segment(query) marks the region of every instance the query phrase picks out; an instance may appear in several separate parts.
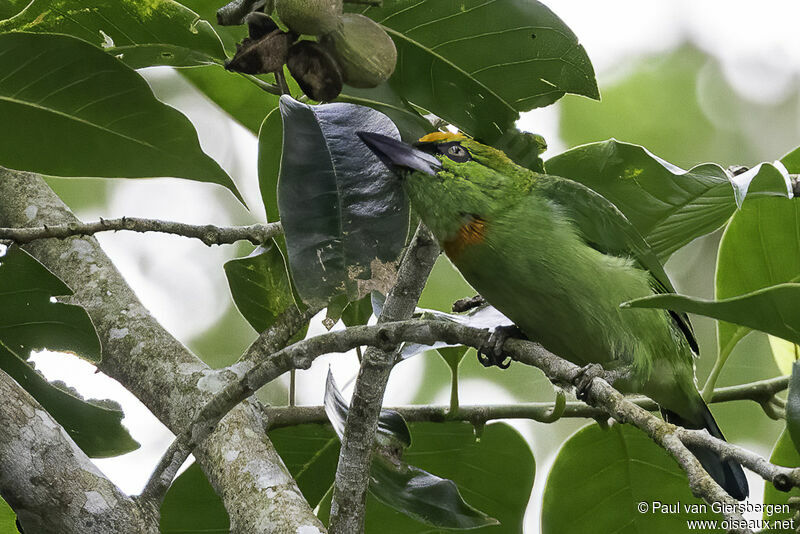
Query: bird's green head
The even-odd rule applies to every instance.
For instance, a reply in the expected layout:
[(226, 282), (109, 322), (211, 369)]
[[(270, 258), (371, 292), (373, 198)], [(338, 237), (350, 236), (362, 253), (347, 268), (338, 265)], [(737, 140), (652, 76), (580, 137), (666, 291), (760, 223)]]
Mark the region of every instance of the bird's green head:
[(362, 132), (358, 135), (376, 155), (401, 179), (414, 209), (440, 241), (445, 243), (459, 236), (465, 228), (477, 221), (481, 224), (491, 223), (496, 214), (506, 209), (529, 191), (535, 175), (530, 171), (513, 163), (503, 152), (460, 134), (437, 132), (424, 136), (415, 144), (411, 145), (377, 134)]

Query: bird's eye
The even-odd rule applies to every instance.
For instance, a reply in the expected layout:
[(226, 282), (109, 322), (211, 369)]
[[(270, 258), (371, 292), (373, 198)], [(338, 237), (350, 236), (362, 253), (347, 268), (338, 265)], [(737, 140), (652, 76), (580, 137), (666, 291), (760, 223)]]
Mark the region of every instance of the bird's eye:
[(457, 143), (448, 143), (444, 145), (440, 145), (439, 151), (453, 161), (458, 163), (465, 162), (471, 159), (469, 151)]

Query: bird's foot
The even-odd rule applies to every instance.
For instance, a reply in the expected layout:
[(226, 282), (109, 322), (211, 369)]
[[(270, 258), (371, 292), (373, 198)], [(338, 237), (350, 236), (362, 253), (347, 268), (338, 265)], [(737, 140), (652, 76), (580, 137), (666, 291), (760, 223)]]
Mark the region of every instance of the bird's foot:
[(601, 365), (596, 363), (591, 363), (579, 369), (574, 380), (576, 391), (576, 397), (582, 401), (586, 401), (588, 397), (590, 388), (592, 383), (595, 378), (605, 378), (608, 374)]
[(494, 329), (491, 334), (485, 345), (478, 350), (478, 361), (485, 367), (497, 366), (502, 369), (509, 368), (511, 361), (505, 362), (506, 358), (503, 352), (503, 347), (507, 339), (514, 337), (524, 337), (524, 335), (516, 325), (499, 326)]

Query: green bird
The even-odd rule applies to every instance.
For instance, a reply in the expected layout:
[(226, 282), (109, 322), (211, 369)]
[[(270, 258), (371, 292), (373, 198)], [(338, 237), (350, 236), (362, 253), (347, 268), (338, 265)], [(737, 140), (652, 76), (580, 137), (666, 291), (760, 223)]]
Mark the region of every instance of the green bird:
[[(449, 258), (475, 290), (512, 321), (530, 339), (535, 340), (550, 351), (579, 365), (600, 364), (607, 370), (625, 370), (613, 385), (624, 393), (643, 393), (658, 403), (666, 420), (690, 429), (707, 429), (714, 437), (725, 439), (695, 385), (693, 353), (699, 351), (688, 316), (664, 310), (620, 308), (622, 302), (658, 293), (675, 291), (655, 253), (622, 213), (611, 202), (582, 184), (562, 177), (536, 173), (512, 162), (503, 152), (459, 134), (437, 132), (424, 137), (413, 146), (379, 134), (359, 132), (361, 139), (401, 180), (413, 208), (440, 243)], [(742, 501), (748, 495), (747, 481), (740, 465), (704, 448), (691, 449), (708, 473), (733, 497)], [(493, 363), (501, 364), (502, 356), (495, 355)]]

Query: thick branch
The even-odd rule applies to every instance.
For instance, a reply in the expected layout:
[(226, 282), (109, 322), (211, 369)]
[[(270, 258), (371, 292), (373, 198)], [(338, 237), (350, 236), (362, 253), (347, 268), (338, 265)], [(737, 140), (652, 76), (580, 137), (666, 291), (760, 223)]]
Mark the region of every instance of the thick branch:
[[(399, 349), (399, 344), (390, 350), (383, 350), (373, 347), (367, 350), (362, 359), (344, 429), (332, 500), (329, 527), (330, 534), (355, 534), (363, 532), (366, 500), (374, 441), (385, 389)], [(440, 250), (431, 233), (421, 223), (400, 265), (397, 282), (388, 295), (377, 323), (407, 319), (411, 317)]]
[[(103, 345), (103, 359), (99, 366), (100, 370), (116, 379), (135, 395), (167, 426), (178, 435), (187, 424), (226, 382), (238, 379), (235, 370), (213, 371), (159, 325), (143, 306), (93, 238), (68, 238), (64, 241), (44, 240), (33, 242), (25, 248), (76, 291), (72, 302), (84, 306), (95, 324)], [(231, 518), (231, 531), (235, 533), (268, 533), (325, 532), (321, 522), (316, 518), (276, 452), (264, 433), (264, 421), (259, 410), (249, 402), (233, 410), (218, 426), (215, 432), (194, 453), (213, 486), (222, 498)], [(0, 169), (0, 222), (3, 226), (54, 225), (77, 222), (74, 217), (59, 199), (38, 176)]]
[[(456, 412), (451, 412), (449, 405), (416, 405), (391, 407), (387, 408), (399, 412), (407, 422), (433, 422), (462, 421), (480, 425), (493, 420), (512, 419), (524, 419), (542, 422), (555, 422), (552, 418), (555, 402), (530, 402), (502, 405), (461, 405)], [(766, 395), (771, 396), (785, 389), (788, 385), (788, 376), (781, 377), (717, 389), (712, 400), (713, 403), (749, 400), (761, 403)], [(324, 406), (282, 406), (265, 408), (270, 429), (311, 423), (322, 424), (329, 424)], [(594, 419), (608, 415), (604, 410), (590, 406), (580, 401), (566, 402), (564, 410), (558, 418), (583, 418)], [(650, 411), (658, 410), (657, 403), (646, 397), (627, 397), (628, 401)]]
[(114, 219), (102, 219), (92, 222), (83, 222), (76, 220), (65, 223), (35, 227), (0, 228), (0, 241), (4, 240), (20, 244), (26, 244), (40, 239), (53, 238), (63, 239), (74, 236), (90, 236), (100, 232), (125, 230), (142, 233), (149, 232), (158, 232), (198, 239), (208, 246), (214, 245), (231, 244), (245, 239), (256, 245), (261, 244), (282, 233), (280, 222), (242, 226), (195, 225), (177, 222), (131, 217), (123, 217)]
[(25, 532), (76, 534), (99, 533), (159, 533), (156, 509), (140, 506), (111, 483), (78, 447), (55, 420), (23, 389), (10, 377), (0, 370), (0, 470), (0, 494), (15, 511)]

